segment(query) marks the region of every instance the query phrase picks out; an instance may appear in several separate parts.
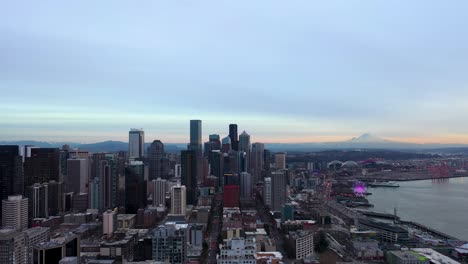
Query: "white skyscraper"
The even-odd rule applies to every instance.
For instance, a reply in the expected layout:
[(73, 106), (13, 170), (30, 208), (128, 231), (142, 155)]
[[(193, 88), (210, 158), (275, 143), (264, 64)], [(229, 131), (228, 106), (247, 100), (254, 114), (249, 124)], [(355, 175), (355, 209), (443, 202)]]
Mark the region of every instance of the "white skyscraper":
[(171, 190), (171, 214), (174, 215), (181, 215), (185, 216), (186, 212), (186, 187), (182, 185), (176, 185), (178, 186), (173, 186)]
[(111, 210), (109, 210), (103, 213), (103, 234), (108, 236), (112, 236), (113, 232), (117, 229), (117, 213)]
[(6, 227), (21, 231), (28, 228), (28, 199), (23, 197), (22, 195), (7, 196), (9, 198), (2, 201), (2, 223), (3, 227)]
[(167, 180), (159, 178), (157, 179), (152, 181), (153, 187), (153, 206), (165, 206), (165, 201), (167, 189)]
[(131, 129), (129, 132), (129, 147), (128, 156), (130, 160), (140, 158), (144, 156), (144, 131), (140, 129)]

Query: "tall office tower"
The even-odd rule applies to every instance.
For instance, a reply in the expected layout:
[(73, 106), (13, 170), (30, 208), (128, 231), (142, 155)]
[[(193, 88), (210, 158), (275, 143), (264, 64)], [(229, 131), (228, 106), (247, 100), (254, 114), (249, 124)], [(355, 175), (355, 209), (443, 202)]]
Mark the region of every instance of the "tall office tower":
[(264, 170), (268, 172), (269, 170), (270, 172), (271, 160), (271, 154), (270, 150), (265, 149), (264, 152)]
[(186, 212), (186, 197), (187, 193), (186, 191), (186, 187), (182, 185), (175, 185), (177, 186), (172, 186), (171, 191), (171, 214), (174, 215), (180, 215), (185, 216)]
[(47, 185), (47, 189), (48, 211), (49, 216), (55, 216), (57, 215), (64, 210), (64, 203), (62, 198), (63, 192), (63, 185), (61, 182), (57, 182), (52, 180), (51, 181), (44, 183), (43, 184), (43, 185)]
[(159, 178), (157, 179), (152, 181), (153, 187), (153, 206), (164, 206), (165, 208), (166, 202), (167, 184), (167, 180)]
[(263, 194), (264, 204), (270, 207), (271, 210), (272, 202), (272, 192), (271, 177), (266, 177), (264, 180), (264, 187)]
[[(108, 209), (112, 209), (117, 206), (118, 196), (118, 183), (120, 176), (125, 174), (125, 166), (122, 165), (123, 160), (119, 158), (116, 154), (97, 153), (93, 155), (93, 162), (92, 179), (94, 184), (98, 184), (99, 190), (97, 191), (99, 195), (99, 208), (98, 208), (101, 212)], [(93, 180), (97, 177), (100, 180)], [(97, 190), (92, 190), (95, 192)]]
[[(8, 196), (13, 195), (24, 194), (24, 178), (22, 162), (22, 158), (19, 152), (19, 146), (0, 146), (0, 201), (8, 198)], [(2, 217), (1, 212), (0, 214), (0, 220)]]
[(209, 162), (211, 166), (211, 175), (212, 175), (218, 178), (218, 182), (217, 187), (222, 187), (223, 180), (222, 182), (222, 180), (224, 172), (223, 167), (223, 162), (224, 158), (222, 153), (218, 150), (215, 150), (210, 153)]
[(181, 164), (176, 164), (174, 168), (174, 176), (177, 178), (181, 178), (182, 176), (182, 169)]
[(287, 177), (285, 171), (274, 171), (271, 175), (272, 200), (272, 205), (271, 207), (272, 211), (280, 211), (282, 206), (286, 203), (286, 199)]
[(159, 262), (167, 262), (173, 264), (185, 264), (187, 261), (187, 240), (188, 224), (177, 224), (171, 222), (164, 225), (160, 225), (154, 230), (152, 251), (153, 259)]
[(63, 181), (64, 185), (64, 192), (72, 192), (76, 194), (80, 193), (80, 192), (84, 193), (88, 191), (87, 188), (87, 184), (89, 180), (89, 174), (88, 159), (67, 159), (67, 172)]
[(286, 168), (286, 153), (284, 152), (278, 152), (280, 153), (275, 153), (275, 168), (281, 170), (287, 169)]
[(209, 136), (209, 141), (211, 144), (211, 150), (221, 150), (221, 145), (220, 136), (217, 134), (212, 134), (210, 135)]
[(147, 188), (146, 183), (148, 182), (144, 180), (145, 166), (142, 161), (130, 161), (130, 162), (125, 169), (125, 206), (127, 214), (136, 214), (138, 209), (146, 207), (146, 192)]
[(7, 263), (18, 264), (27, 263), (25, 239), (25, 235), (12, 229), (0, 229), (0, 263)]
[(258, 182), (262, 177), (262, 172), (264, 168), (264, 162), (263, 164), (264, 158), (264, 144), (262, 143), (255, 143), (252, 145), (251, 162), (251, 166), (250, 170), (252, 174), (254, 183)]
[(28, 199), (23, 197), (22, 195), (15, 195), (13, 196), (8, 196), (8, 198), (2, 201), (2, 226), (5, 227), (20, 231), (28, 228)]
[(48, 218), (49, 214), (48, 213), (48, 184), (41, 184), (37, 183), (33, 185), (26, 187), (25, 195), (28, 199), (29, 216), (31, 219), (38, 218)]
[(25, 160), (27, 157), (31, 157), (31, 149), (38, 148), (39, 148), (39, 147), (32, 145), (23, 145), (21, 149), (22, 161), (25, 162)]
[(67, 164), (68, 166), (67, 160), (68, 160), (70, 156), (68, 151), (66, 150), (59, 150), (59, 177), (58, 182), (62, 182), (63, 183), (65, 178), (67, 177), (67, 171), (68, 173)]
[(224, 173), (232, 173), (237, 174), (241, 172), (241, 158), (242, 152), (234, 151), (230, 151), (227, 155), (225, 154), (224, 164), (226, 164), (222, 167), (224, 168)]
[(118, 225), (117, 220), (117, 214), (115, 211), (109, 210), (103, 213), (103, 235), (108, 235), (106, 236), (111, 237), (113, 233), (117, 230)]
[(232, 146), (230, 137), (228, 136), (227, 136), (222, 139), (222, 145), (221, 149), (223, 153), (228, 153), (232, 150)]
[(239, 151), (239, 144), (238, 133), (238, 129), (237, 124), (230, 124), (229, 127), (229, 136), (231, 140), (232, 149), (236, 151)]
[(187, 198), (186, 202), (190, 205), (196, 205), (196, 201), (197, 197), (196, 198), (197, 188), (197, 152), (190, 150), (185, 150), (181, 152), (181, 160), (182, 172), (181, 179), (182, 185), (186, 186), (187, 192)]
[(129, 132), (129, 149), (128, 154), (129, 160), (139, 159), (140, 158), (144, 157), (144, 131), (141, 129), (131, 129)]
[(52, 180), (59, 182), (60, 178), (60, 152), (58, 148), (36, 148), (31, 150), (31, 157), (26, 157), (24, 167), (25, 182), (25, 186), (29, 186), (35, 183), (41, 183), (48, 182)]
[(245, 172), (241, 172), (240, 175), (240, 197), (244, 199), (249, 199), (253, 197), (252, 195), (253, 193), (253, 187), (252, 178), (251, 174)]
[(202, 150), (202, 121), (200, 120), (190, 120), (190, 137), (189, 150), (193, 150), (199, 152), (203, 151)]
[(159, 140), (154, 140), (148, 149), (147, 154), (149, 169), (149, 179), (150, 181), (158, 178), (165, 178), (169, 175), (162, 175), (163, 171), (164, 146), (164, 144)]
[(203, 157), (208, 157), (210, 152), (211, 152), (212, 149), (211, 142), (208, 141), (204, 143), (203, 152)]
[(33, 246), (36, 244), (48, 241), (50, 236), (50, 228), (48, 227), (32, 227), (34, 228), (29, 228), (24, 231), (23, 232), (23, 233), (25, 237), (26, 257), (26, 264), (33, 264)]
[(243, 132), (239, 137), (239, 151), (242, 151), (246, 153), (246, 162), (245, 171), (248, 172), (250, 168), (250, 163), (249, 165), (250, 160), (251, 150), (250, 139), (250, 135), (245, 132), (247, 131), (243, 131)]
[(93, 178), (95, 179), (90, 180), (89, 187), (89, 208), (92, 209), (100, 209), (100, 178), (98, 177)]

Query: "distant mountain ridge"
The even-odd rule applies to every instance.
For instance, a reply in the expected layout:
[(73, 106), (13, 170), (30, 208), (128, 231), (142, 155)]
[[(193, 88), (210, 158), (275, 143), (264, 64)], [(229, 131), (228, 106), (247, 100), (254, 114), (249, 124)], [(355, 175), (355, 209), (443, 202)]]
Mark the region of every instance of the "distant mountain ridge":
[[(354, 137), (348, 140), (335, 142), (322, 142), (300, 143), (265, 143), (265, 147), (272, 151), (311, 151), (341, 149), (378, 149), (401, 150), (408, 150), (441, 151), (453, 153), (458, 152), (463, 153), (468, 152), (464, 148), (468, 148), (468, 144), (424, 144), (401, 142), (388, 140), (368, 133), (366, 133), (358, 137)], [(59, 142), (50, 142), (26, 140), (20, 141), (0, 141), (0, 145), (32, 145), (40, 147), (50, 147), (61, 148), (63, 144), (68, 144), (73, 149), (80, 149), (87, 150), (91, 152), (115, 152), (128, 150), (128, 143), (119, 141), (108, 141), (93, 143)], [(170, 153), (176, 153), (186, 149), (187, 143), (164, 143), (165, 150)], [(151, 143), (147, 142), (144, 147), (147, 148)]]

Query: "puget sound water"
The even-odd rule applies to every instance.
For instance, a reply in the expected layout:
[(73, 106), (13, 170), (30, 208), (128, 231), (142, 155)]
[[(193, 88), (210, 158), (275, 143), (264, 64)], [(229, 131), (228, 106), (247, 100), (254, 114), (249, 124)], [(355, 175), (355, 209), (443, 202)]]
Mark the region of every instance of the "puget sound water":
[(369, 187), (367, 191), (373, 194), (366, 197), (370, 203), (374, 204), (374, 208), (369, 209), (372, 210), (394, 214), (393, 213), (395, 207), (397, 210), (397, 214), (402, 220), (417, 222), (457, 238), (468, 241), (468, 177), (459, 178), (441, 179), (401, 182), (396, 182), (401, 186), (397, 188), (378, 187), (374, 188)]

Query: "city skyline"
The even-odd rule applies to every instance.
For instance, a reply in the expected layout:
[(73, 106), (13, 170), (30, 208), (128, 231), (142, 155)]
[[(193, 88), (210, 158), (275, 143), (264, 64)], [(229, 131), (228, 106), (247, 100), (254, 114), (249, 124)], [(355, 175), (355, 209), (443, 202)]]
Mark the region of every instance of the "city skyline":
[(29, 4), (29, 8), (14, 2), (2, 3), (0, 7), (0, 37), (0, 71), (0, 140), (27, 140), (97, 142), (107, 139), (122, 140), (128, 127), (144, 127), (148, 138), (163, 138), (165, 142), (187, 142), (186, 120), (197, 118), (205, 121), (203, 139), (210, 133), (226, 134), (227, 120), (233, 120), (261, 142), (322, 142), (345, 140), (368, 131), (387, 139), (421, 143), (468, 143), (468, 125), (462, 122), (468, 110), (468, 80), (464, 71), (468, 66), (468, 23), (465, 18), (466, 2), (451, 4), (420, 1), (371, 2), (358, 5), (350, 2), (330, 3), (312, 3), (305, 1), (294, 3), (259, 1), (253, 3), (209, 1), (195, 5), (188, 2), (155, 3), (151, 2), (109, 4), (83, 1), (75, 4), (53, 1)]

